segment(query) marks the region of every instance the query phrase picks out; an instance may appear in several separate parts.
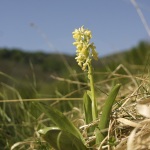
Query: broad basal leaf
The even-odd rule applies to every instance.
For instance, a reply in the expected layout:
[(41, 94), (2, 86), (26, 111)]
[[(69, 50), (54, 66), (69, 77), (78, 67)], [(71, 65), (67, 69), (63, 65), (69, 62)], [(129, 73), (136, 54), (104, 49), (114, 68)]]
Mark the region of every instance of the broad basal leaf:
[(54, 128), (55, 127), (51, 127), (47, 128), (39, 130), (39, 132), (43, 137), (51, 146), (57, 150), (87, 150), (86, 146), (83, 144), (82, 140), (78, 138), (72, 134), (66, 131), (64, 131), (56, 127)]
[(61, 112), (54, 108), (50, 106), (45, 105), (37, 103), (34, 103), (37, 108), (39, 109), (49, 117), (53, 123), (55, 123), (57, 127), (58, 127), (62, 130), (70, 133), (71, 134), (72, 134), (77, 137), (77, 138), (82, 140), (84, 143), (84, 140), (80, 132), (68, 118)]

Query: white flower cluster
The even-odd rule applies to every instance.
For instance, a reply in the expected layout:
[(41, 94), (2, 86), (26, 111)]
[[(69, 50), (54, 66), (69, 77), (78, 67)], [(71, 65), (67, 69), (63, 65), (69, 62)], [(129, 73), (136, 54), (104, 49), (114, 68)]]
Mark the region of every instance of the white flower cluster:
[(90, 30), (86, 29), (85, 30), (83, 25), (81, 28), (77, 29), (76, 28), (74, 32), (72, 32), (73, 36), (73, 37), (75, 40), (76, 41), (72, 44), (75, 45), (77, 49), (76, 48), (76, 53), (77, 57), (74, 59), (76, 59), (78, 64), (82, 69), (83, 70), (85, 71), (89, 63), (92, 59), (93, 57), (96, 61), (98, 58), (98, 53), (96, 51), (96, 46), (95, 48), (94, 43), (90, 43), (90, 39), (92, 38), (92, 34)]

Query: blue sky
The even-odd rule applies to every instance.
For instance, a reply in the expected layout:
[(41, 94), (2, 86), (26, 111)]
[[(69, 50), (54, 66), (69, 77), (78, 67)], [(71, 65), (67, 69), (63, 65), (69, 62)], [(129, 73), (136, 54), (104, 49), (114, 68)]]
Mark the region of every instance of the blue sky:
[[(20, 48), (24, 50), (31, 51), (36, 51), (38, 50), (46, 52), (58, 52), (62, 53), (75, 54), (75, 48), (72, 44), (73, 40), (72, 37), (72, 33), (75, 28), (79, 28), (83, 25), (88, 29), (92, 30), (93, 36), (92, 41), (96, 45), (99, 56), (101, 56), (124, 50), (136, 45), (140, 40), (150, 40), (146, 31), (135, 9), (129, 0), (74, 0), (76, 1), (70, 0), (0, 0), (0, 47), (15, 48)], [(136, 0), (140, 7), (149, 25), (150, 25), (150, 0)], [(31, 23), (34, 23), (34, 26), (31, 26)]]

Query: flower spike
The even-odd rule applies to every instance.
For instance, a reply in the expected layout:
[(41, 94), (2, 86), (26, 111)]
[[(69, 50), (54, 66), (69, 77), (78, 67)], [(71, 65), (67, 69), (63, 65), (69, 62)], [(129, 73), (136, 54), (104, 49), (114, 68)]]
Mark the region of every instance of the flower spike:
[(90, 30), (84, 28), (84, 26), (80, 27), (82, 28), (77, 29), (76, 28), (74, 32), (72, 32), (73, 36), (73, 37), (75, 40), (76, 41), (72, 44), (76, 46), (76, 58), (75, 58), (78, 64), (82, 69), (82, 70), (86, 71), (86, 70), (88, 66), (89, 61), (93, 60), (92, 59), (92, 58), (96, 60), (98, 59), (98, 54), (96, 50), (96, 46), (95, 48), (94, 43), (90, 43), (90, 39), (92, 38), (92, 34)]

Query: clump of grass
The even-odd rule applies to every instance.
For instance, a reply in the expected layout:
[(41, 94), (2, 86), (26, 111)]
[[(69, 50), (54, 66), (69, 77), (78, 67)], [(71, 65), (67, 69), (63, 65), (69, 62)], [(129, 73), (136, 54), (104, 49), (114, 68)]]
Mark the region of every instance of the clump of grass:
[[(58, 80), (64, 82), (64, 85), (77, 85), (75, 91), (69, 91), (65, 96), (57, 90), (55, 98), (39, 98), (39, 96), (32, 99), (24, 99), (21, 95), (16, 87), (1, 82), (0, 103), (0, 144), (0, 149), (9, 149), (13, 150), (20, 149), (34, 149), (45, 150), (49, 149), (53, 150), (53, 148), (63, 150), (69, 148), (73, 145), (74, 150), (80, 149), (87, 150), (114, 149), (118, 150), (123, 149), (140, 149), (145, 148), (149, 149), (149, 121), (147, 118), (148, 114), (144, 117), (137, 109), (137, 104), (143, 105), (145, 101), (138, 102), (142, 100), (149, 99), (150, 95), (150, 84), (149, 63), (145, 66), (140, 66), (140, 74), (136, 73), (137, 67), (131, 65), (127, 68), (122, 64), (121, 64), (113, 70), (109, 67), (107, 72), (93, 72), (92, 60), (93, 58), (97, 59), (96, 47), (92, 44), (88, 43), (92, 33), (82, 27), (80, 30), (75, 32), (75, 37), (78, 39), (76, 44), (78, 53), (76, 59), (82, 69), (85, 72), (81, 74), (74, 74), (72, 75), (76, 80), (62, 78), (54, 76), (50, 76)], [(78, 77), (81, 75), (83, 76), (87, 75), (87, 83), (78, 81)], [(0, 73), (8, 79), (14, 82), (18, 82), (11, 77), (3, 73)], [(99, 76), (103, 76), (103, 80), (95, 79), (95, 75)], [(80, 100), (80, 105), (73, 105), (72, 100), (76, 102)], [(86, 33), (89, 38), (85, 38), (82, 33)], [(84, 97), (79, 99), (79, 97), (84, 91)], [(63, 113), (54, 108), (58, 108), (64, 111)], [(117, 84), (122, 83), (122, 88)], [(80, 91), (80, 95), (75, 94)], [(67, 105), (69, 108), (64, 109)], [(143, 137), (144, 141), (140, 138)], [(82, 44), (79, 47), (78, 44)], [(120, 90), (118, 95), (119, 88)]]
[[(126, 149), (127, 145), (128, 138), (130, 134), (135, 128), (138, 134), (136, 138), (133, 139), (138, 139), (138, 135), (143, 134), (142, 132), (143, 130), (146, 134), (145, 130), (149, 131), (148, 127), (149, 126), (145, 125), (146, 129), (141, 129), (136, 129), (139, 124), (143, 122), (145, 118), (136, 111), (136, 104), (138, 100), (144, 99), (150, 95), (149, 89), (150, 83), (148, 69), (149, 68), (145, 69), (145, 66), (143, 66), (143, 70), (148, 70), (141, 74), (132, 74), (128, 68), (124, 67), (126, 71), (122, 74), (118, 73), (118, 68), (110, 73), (105, 72), (105, 80), (101, 81), (97, 80), (95, 84), (98, 106), (99, 115), (97, 119), (88, 123), (85, 122), (82, 110), (82, 107), (75, 109), (71, 110), (65, 114), (75, 125), (75, 126), (79, 128), (81, 133), (85, 139), (85, 144), (88, 145), (97, 138), (92, 134), (87, 134), (89, 129), (94, 126), (98, 124), (100, 120), (101, 112), (104, 102), (107, 97), (106, 93), (109, 91), (113, 82), (121, 82), (127, 79), (127, 81), (122, 83), (122, 87), (116, 101), (113, 106), (109, 123), (107, 129), (106, 128), (107, 134), (104, 139), (101, 143), (96, 149), (108, 149), (113, 148), (117, 150), (122, 149)], [(4, 88), (1, 92), (1, 131), (0, 129), (1, 135), (1, 149), (10, 149), (11, 146), (13, 150), (14, 149), (31, 149), (36, 148), (45, 150), (49, 148), (52, 149), (49, 144), (44, 142), (40, 137), (37, 131), (41, 128), (51, 124), (50, 118), (45, 115), (45, 110), (50, 108), (44, 107), (43, 113), (32, 104), (32, 101), (38, 101), (43, 99), (29, 99), (28, 102), (21, 98), (17, 92), (17, 89), (12, 88), (14, 87), (5, 86), (5, 83), (0, 85)], [(105, 83), (106, 87), (101, 87), (102, 83)], [(18, 100), (15, 103), (11, 102), (14, 99)], [(4, 101), (8, 99), (8, 95), (10, 100), (10, 101)], [(62, 100), (69, 100), (69, 98), (65, 98)], [(134, 67), (130, 66), (133, 72)], [(68, 82), (68, 79), (67, 79), (62, 82)], [(69, 84), (74, 84), (71, 80)], [(140, 147), (140, 143), (135, 145)], [(61, 101), (61, 98), (56, 99), (60, 101)], [(43, 106), (43, 104), (39, 103), (38, 104)], [(97, 73), (102, 75), (101, 72)], [(10, 98), (10, 94), (12, 95)], [(55, 101), (55, 99), (51, 100)]]

